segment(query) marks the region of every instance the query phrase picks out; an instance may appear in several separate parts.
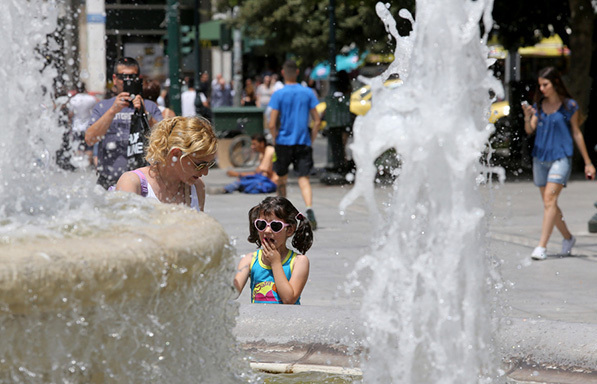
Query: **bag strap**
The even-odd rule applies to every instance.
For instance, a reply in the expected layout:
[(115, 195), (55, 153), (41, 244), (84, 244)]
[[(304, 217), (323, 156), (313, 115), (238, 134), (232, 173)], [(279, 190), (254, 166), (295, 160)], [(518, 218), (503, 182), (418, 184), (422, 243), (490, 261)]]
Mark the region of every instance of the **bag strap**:
[(148, 194), (148, 182), (145, 176), (142, 171), (141, 171), (137, 169), (132, 171), (136, 174), (137, 174), (140, 179), (141, 189), (141, 196), (146, 197)]
[(185, 194), (184, 198), (185, 200), (185, 204), (188, 206), (192, 205), (191, 204), (191, 198), (190, 194), (191, 192), (191, 188), (190, 186), (185, 184), (184, 194)]

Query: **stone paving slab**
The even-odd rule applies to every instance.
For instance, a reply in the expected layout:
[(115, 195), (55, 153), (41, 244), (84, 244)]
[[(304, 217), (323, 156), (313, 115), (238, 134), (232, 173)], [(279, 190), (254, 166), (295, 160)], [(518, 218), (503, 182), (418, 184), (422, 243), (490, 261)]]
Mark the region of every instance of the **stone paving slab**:
[[(597, 234), (589, 234), (587, 223), (596, 210), (592, 205), (597, 198), (597, 183), (573, 179), (562, 193), (560, 204), (569, 227), (578, 240), (571, 257), (558, 256), (562, 237), (555, 229), (548, 247), (548, 260), (532, 261), (529, 256), (539, 239), (543, 210), (538, 190), (531, 181), (518, 179), (479, 188), (487, 203), (488, 226), (487, 243), (492, 255), (499, 263), (498, 270), (503, 281), (503, 287), (498, 293), (500, 317), (506, 321), (502, 327), (502, 345), (508, 349), (514, 343), (519, 346), (519, 356), (538, 350), (537, 337), (529, 337), (519, 332), (529, 324), (540, 324), (526, 329), (540, 331), (553, 343), (542, 356), (547, 359), (563, 362), (579, 361), (586, 368), (597, 370), (597, 357), (590, 362), (580, 360), (583, 352), (576, 347), (578, 339), (570, 335), (586, 334), (584, 349), (597, 351), (597, 338), (593, 329), (597, 323), (597, 288), (595, 267), (597, 267)], [(311, 263), (310, 277), (301, 300), (306, 322), (315, 310), (322, 322), (335, 320), (335, 311), (349, 311), (357, 320), (362, 296), (357, 292), (347, 288), (350, 282), (348, 277), (358, 259), (370, 249), (370, 217), (362, 198), (348, 208), (344, 216), (339, 215), (338, 204), (351, 186), (327, 186), (312, 178), (315, 211), (319, 227), (315, 233), (314, 246), (308, 253)], [(207, 195), (206, 212), (215, 217), (234, 240), (238, 255), (254, 251), (254, 246), (246, 241), (248, 233), (247, 211), (266, 196), (236, 193), (231, 195)], [(243, 327), (254, 315), (247, 287), (239, 299), (241, 311), (237, 327)], [(214, 168), (204, 180), (209, 187), (220, 187), (233, 180), (225, 175), (225, 170)], [(296, 180), (291, 177), (288, 192), (289, 199), (301, 210), (305, 209)], [(319, 139), (314, 149), (316, 166), (322, 167), (326, 162), (322, 152), (326, 141)], [(359, 325), (344, 326), (344, 332), (354, 331)], [(389, 191), (383, 188), (377, 188), (375, 193), (381, 196)]]

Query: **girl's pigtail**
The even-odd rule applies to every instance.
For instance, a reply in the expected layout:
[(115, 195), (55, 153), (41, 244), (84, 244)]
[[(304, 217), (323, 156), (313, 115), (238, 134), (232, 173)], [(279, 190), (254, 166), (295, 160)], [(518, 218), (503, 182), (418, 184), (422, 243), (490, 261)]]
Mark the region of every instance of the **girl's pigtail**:
[(311, 247), (313, 242), (313, 233), (309, 221), (300, 213), (296, 214), (297, 223), (297, 227), (292, 240), (292, 244), (301, 254), (305, 254)]
[(259, 249), (261, 247), (261, 243), (258, 232), (255, 227), (253, 223), (258, 218), (260, 209), (259, 204), (250, 209), (248, 216), (249, 220), (249, 235), (247, 239), (249, 243), (255, 243)]

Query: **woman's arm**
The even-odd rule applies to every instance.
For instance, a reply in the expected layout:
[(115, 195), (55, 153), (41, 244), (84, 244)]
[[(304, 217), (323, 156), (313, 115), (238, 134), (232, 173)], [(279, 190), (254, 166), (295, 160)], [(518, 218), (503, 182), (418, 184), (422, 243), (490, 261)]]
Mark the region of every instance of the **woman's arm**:
[(240, 261), (237, 268), (237, 272), (234, 279), (233, 283), (238, 292), (239, 296), (243, 289), (249, 277), (250, 271), (250, 264), (252, 260), (252, 254), (246, 254)]
[(587, 151), (586, 146), (583, 135), (580, 129), (579, 124), (579, 111), (577, 110), (573, 115), (570, 121), (572, 129), (572, 135), (575, 142), (584, 161), (585, 165), (584, 171), (586, 177), (590, 179), (594, 178), (595, 174), (595, 168), (592, 163)]
[(141, 195), (141, 184), (139, 176), (133, 172), (129, 171), (122, 174), (118, 181), (116, 185), (116, 190), (119, 191), (131, 192), (136, 194)]
[(538, 118), (536, 115), (536, 111), (532, 106), (528, 105), (524, 106), (523, 104), (524, 120), (524, 128), (527, 135), (530, 135), (536, 130), (538, 122)]
[(265, 147), (265, 151), (261, 157), (261, 160), (255, 172), (263, 174), (271, 179), (273, 174), (273, 157), (275, 153), (274, 147), (270, 145)]

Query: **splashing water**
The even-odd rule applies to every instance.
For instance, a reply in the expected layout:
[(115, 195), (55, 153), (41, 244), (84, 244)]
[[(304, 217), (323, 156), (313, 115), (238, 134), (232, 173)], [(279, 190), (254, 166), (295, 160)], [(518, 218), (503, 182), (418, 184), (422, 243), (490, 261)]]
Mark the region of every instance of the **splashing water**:
[[(492, 0), (418, 0), (415, 23), (407, 10), (400, 11), (400, 16), (414, 22), (410, 36), (400, 37), (386, 5), (378, 3), (376, 8), (388, 31), (396, 40), (396, 60), (382, 76), (371, 81), (374, 102), (368, 114), (357, 119), (354, 125), (354, 143), (351, 148), (358, 167), (356, 184), (339, 205), (341, 211), (358, 197), (364, 197), (374, 218), (373, 223), (379, 222), (373, 253), (359, 260), (356, 273), (371, 272), (363, 285), (366, 292), (362, 312), (366, 324), (368, 355), (364, 367), (364, 382), (393, 383), (486, 383), (495, 379), (497, 370), (492, 357), (489, 297), (489, 268), (483, 242), (484, 214), (477, 184), (481, 170), (479, 158), (490, 133), (487, 121), (490, 100), (488, 89), (502, 89), (488, 69), (486, 41), (491, 25)], [(374, 197), (375, 159), (392, 147), (399, 153), (402, 165), (385, 210)], [(398, 73), (404, 84), (396, 89), (385, 88), (382, 83), (392, 73)]]
[[(0, 381), (13, 383), (120, 382), (247, 382), (249, 368), (238, 352), (232, 332), (239, 306), (226, 297), (232, 293), (230, 285), (233, 252), (225, 242), (226, 236), (217, 222), (187, 208), (158, 204), (134, 195), (108, 194), (96, 186), (94, 175), (80, 172), (68, 173), (58, 170), (53, 157), (61, 142), (64, 128), (59, 125), (53, 84), (59, 73), (41, 52), (52, 51), (56, 47), (58, 16), (65, 4), (57, 0), (3, 0), (0, 16), (0, 80), (4, 90), (0, 95), (0, 113), (3, 118), (0, 140), (0, 306), (0, 332), (4, 340), (0, 347)], [(203, 239), (220, 232), (221, 237), (201, 249), (182, 239), (166, 242), (179, 236), (187, 236), (202, 225), (206, 226)]]

